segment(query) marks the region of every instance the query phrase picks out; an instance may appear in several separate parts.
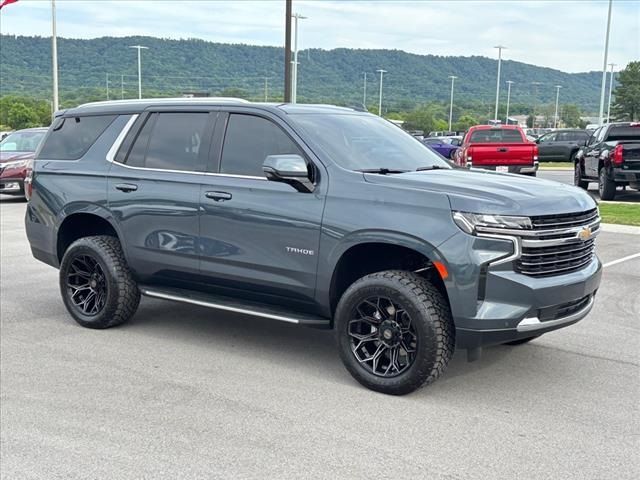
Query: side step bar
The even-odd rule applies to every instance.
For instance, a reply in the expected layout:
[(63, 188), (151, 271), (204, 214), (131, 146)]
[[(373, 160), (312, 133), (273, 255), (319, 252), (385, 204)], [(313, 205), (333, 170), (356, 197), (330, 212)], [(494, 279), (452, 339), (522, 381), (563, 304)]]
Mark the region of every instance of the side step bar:
[(236, 299), (219, 295), (193, 292), (177, 289), (160, 289), (155, 287), (139, 286), (142, 294), (149, 297), (191, 304), (209, 308), (275, 320), (295, 324), (329, 328), (330, 320), (322, 317), (290, 311), (274, 306), (250, 301), (242, 302)]

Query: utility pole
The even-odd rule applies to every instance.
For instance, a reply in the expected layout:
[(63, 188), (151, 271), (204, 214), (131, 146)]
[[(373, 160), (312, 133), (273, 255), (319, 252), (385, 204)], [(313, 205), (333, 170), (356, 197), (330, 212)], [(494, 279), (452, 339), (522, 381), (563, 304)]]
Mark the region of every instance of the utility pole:
[(268, 77), (265, 77), (264, 90), (264, 98), (265, 104), (268, 100)]
[(607, 123), (610, 123), (610, 112), (611, 108), (612, 94), (614, 79), (614, 67), (617, 65), (613, 63), (610, 63), (611, 70), (610, 79), (610, 84), (608, 101), (607, 118)]
[(297, 75), (298, 71), (298, 21), (308, 18), (298, 13), (293, 14), (294, 22), (294, 58), (292, 64), (292, 84), (291, 99), (291, 103), (297, 103), (297, 85), (298, 79)]
[(55, 0), (52, 0), (51, 4), (52, 8), (52, 70), (53, 106), (54, 112), (58, 110), (59, 106), (58, 81), (58, 69), (57, 46), (56, 17), (56, 11)]
[(557, 128), (558, 118), (558, 113), (559, 95), (560, 89), (563, 87), (559, 85), (555, 85), (556, 91), (555, 111), (554, 118), (554, 129)]
[(606, 33), (605, 40), (605, 44), (603, 66), (601, 86), (601, 93), (599, 113), (599, 124), (603, 125), (604, 104), (606, 85), (606, 78), (608, 57), (608, 53), (609, 39), (611, 19), (612, 5), (612, 0), (609, 0)]
[(142, 100), (142, 87), (141, 66), (141, 50), (144, 49), (148, 49), (148, 47), (138, 45), (136, 46), (131, 46), (128, 48), (133, 48), (137, 49), (138, 71), (138, 94), (139, 94), (138, 98)]
[(449, 132), (453, 131), (452, 130), (452, 113), (453, 105), (454, 85), (455, 79), (459, 77), (455, 76), (452, 75), (447, 78), (451, 79), (451, 85), (450, 102), (449, 123)]
[(510, 95), (512, 84), (516, 82), (508, 80), (506, 83), (508, 84), (508, 93), (507, 97), (506, 114), (506, 119), (505, 124), (509, 125), (509, 113), (510, 99)]
[(379, 116), (382, 116), (382, 96), (383, 78), (383, 74), (388, 72), (387, 71), (382, 69), (378, 69), (377, 72), (380, 73), (379, 95), (379, 107), (378, 112)]
[(124, 76), (125, 75), (121, 74), (121, 99), (124, 99)]
[(107, 100), (110, 100), (109, 95), (109, 74), (107, 71), (106, 76), (106, 92)]
[(498, 68), (497, 73), (496, 94), (496, 98), (495, 111), (494, 120), (498, 121), (499, 94), (500, 86), (501, 64), (501, 51), (507, 47), (500, 45), (493, 47), (498, 49)]
[(367, 72), (363, 72), (364, 74), (363, 93), (363, 106), (365, 109), (366, 111), (366, 107), (367, 83)]
[(287, 103), (291, 102), (291, 28), (292, 6), (292, 0), (285, 0), (285, 43), (284, 76), (284, 102)]

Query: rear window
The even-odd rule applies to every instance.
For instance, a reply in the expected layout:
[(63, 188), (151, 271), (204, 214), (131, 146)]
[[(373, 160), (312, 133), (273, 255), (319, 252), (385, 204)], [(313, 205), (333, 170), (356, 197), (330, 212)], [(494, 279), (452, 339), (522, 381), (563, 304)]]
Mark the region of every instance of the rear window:
[(117, 115), (104, 115), (102, 116), (89, 116), (65, 117), (56, 119), (46, 140), (39, 155), (39, 158), (58, 160), (76, 160), (82, 157), (87, 151), (114, 120)]
[(473, 132), (470, 138), (470, 143), (524, 143), (521, 135), (518, 130), (510, 129), (488, 129), (486, 130), (477, 130)]
[(605, 141), (637, 140), (640, 140), (640, 124), (636, 124), (638, 125), (615, 126), (610, 129), (608, 133)]

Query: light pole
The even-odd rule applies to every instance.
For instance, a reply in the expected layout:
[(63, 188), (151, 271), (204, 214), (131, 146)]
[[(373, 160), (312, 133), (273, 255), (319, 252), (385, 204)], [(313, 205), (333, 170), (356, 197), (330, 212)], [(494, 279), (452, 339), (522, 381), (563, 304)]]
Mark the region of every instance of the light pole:
[(603, 124), (604, 104), (606, 84), (606, 75), (608, 56), (609, 37), (611, 20), (612, 4), (612, 0), (609, 0), (607, 23), (605, 40), (605, 44), (603, 66), (601, 86), (601, 93), (599, 113), (599, 123)]
[(506, 119), (505, 124), (509, 125), (509, 113), (510, 99), (510, 95), (512, 84), (516, 82), (512, 81), (509, 80), (505, 82), (508, 84), (508, 85), (507, 105), (506, 106)]
[(387, 71), (382, 69), (379, 69), (375, 71), (379, 73), (380, 73), (379, 97), (379, 107), (378, 112), (379, 116), (382, 116), (381, 112), (382, 106), (382, 96), (383, 78), (383, 74), (388, 72)]
[(449, 123), (449, 132), (453, 131), (452, 130), (452, 111), (453, 105), (454, 85), (455, 79), (459, 77), (455, 76), (452, 75), (447, 78), (451, 79), (451, 85), (450, 102)]
[(558, 116), (559, 93), (562, 87), (563, 86), (557, 85), (555, 86), (556, 90), (555, 113), (554, 116), (554, 129), (557, 128)]
[(142, 90), (141, 69), (141, 50), (144, 49), (148, 49), (148, 47), (138, 45), (136, 46), (131, 46), (128, 48), (133, 48), (137, 49), (138, 71), (138, 87), (139, 99), (142, 99)]
[(56, 17), (56, 11), (55, 0), (52, 0), (51, 4), (52, 12), (52, 78), (53, 100), (53, 108), (54, 112), (58, 110), (59, 106), (58, 77), (58, 69), (57, 46)]
[(617, 65), (613, 63), (610, 63), (611, 70), (610, 79), (609, 95), (608, 100), (607, 119), (607, 123), (610, 123), (610, 114), (611, 106), (612, 94), (614, 79), (614, 67)]
[(366, 111), (366, 97), (367, 91), (366, 93), (367, 87), (367, 72), (363, 72), (364, 76), (363, 91), (363, 106), (365, 109)]
[(297, 103), (297, 83), (298, 61), (298, 20), (306, 19), (308, 18), (298, 13), (294, 13), (291, 18), (294, 18), (294, 57), (292, 61), (292, 86), (291, 103)]
[(494, 120), (498, 121), (499, 94), (500, 85), (501, 65), (501, 51), (507, 47), (500, 45), (493, 47), (498, 49), (498, 68), (497, 72), (496, 95), (496, 100)]

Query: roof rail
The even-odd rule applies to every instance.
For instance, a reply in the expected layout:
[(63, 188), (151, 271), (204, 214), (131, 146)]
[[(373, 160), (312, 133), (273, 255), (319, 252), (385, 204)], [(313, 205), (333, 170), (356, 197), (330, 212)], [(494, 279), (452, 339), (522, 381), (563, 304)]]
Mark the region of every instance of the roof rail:
[(106, 105), (119, 105), (142, 104), (173, 103), (188, 103), (192, 102), (197, 103), (251, 103), (250, 101), (241, 98), (227, 97), (172, 97), (168, 98), (159, 98), (139, 99), (117, 100), (102, 101), (90, 102), (79, 105), (78, 108), (82, 107)]

